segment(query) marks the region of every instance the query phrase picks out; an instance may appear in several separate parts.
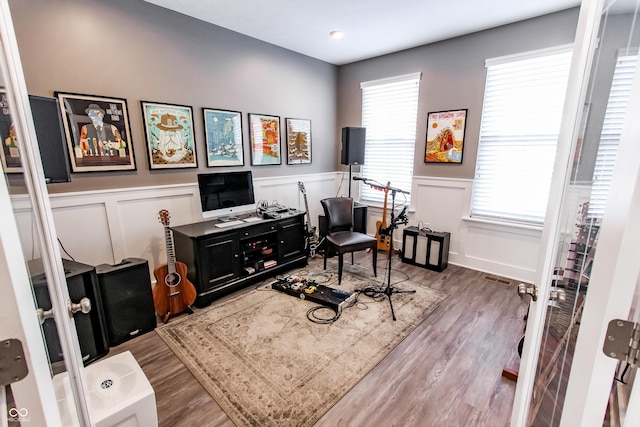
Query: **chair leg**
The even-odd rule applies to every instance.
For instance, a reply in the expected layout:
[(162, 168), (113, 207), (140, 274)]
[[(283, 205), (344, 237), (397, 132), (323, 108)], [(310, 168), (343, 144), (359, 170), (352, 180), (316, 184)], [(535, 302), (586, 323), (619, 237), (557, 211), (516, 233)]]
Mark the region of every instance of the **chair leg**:
[(339, 267), (338, 265), (339, 272), (338, 285), (342, 284), (341, 283), (342, 274), (343, 270), (343, 253), (339, 253)]
[(351, 252), (351, 263), (353, 266), (354, 262), (354, 252)]
[(374, 277), (377, 277), (377, 243), (372, 249), (372, 259), (373, 265)]
[(324, 261), (324, 270), (326, 270), (327, 264), (327, 255), (329, 248), (328, 250), (328, 245), (326, 249), (325, 248), (324, 259), (323, 257)]

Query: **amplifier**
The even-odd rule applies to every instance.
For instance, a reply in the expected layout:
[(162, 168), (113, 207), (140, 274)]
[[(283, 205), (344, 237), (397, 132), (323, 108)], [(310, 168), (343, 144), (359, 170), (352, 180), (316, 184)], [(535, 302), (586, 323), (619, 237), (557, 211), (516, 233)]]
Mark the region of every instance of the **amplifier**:
[(403, 229), (402, 261), (410, 264), (417, 265), (432, 270), (440, 272), (444, 270), (448, 265), (448, 258), (450, 239), (450, 232), (436, 232), (429, 229), (423, 229), (421, 230), (414, 226), (410, 226)]

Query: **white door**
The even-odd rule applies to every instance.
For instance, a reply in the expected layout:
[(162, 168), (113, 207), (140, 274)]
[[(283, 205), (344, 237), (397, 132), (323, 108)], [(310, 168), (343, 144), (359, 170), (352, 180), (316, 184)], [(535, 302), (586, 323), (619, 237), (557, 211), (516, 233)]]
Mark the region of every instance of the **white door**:
[[(538, 300), (531, 302), (511, 424), (515, 426), (543, 426), (632, 425), (638, 393), (630, 395), (626, 421), (622, 410), (613, 415), (606, 410), (615, 407), (609, 403), (615, 374), (619, 378), (625, 369), (615, 370), (619, 362), (604, 355), (602, 350), (609, 319), (626, 319), (633, 315), (630, 311), (640, 269), (638, 255), (640, 228), (636, 222), (640, 214), (640, 132), (637, 119), (640, 115), (640, 68), (637, 64), (638, 30), (638, 0), (608, 2), (583, 0), (581, 8), (552, 188), (543, 235), (543, 243), (537, 271)], [(559, 289), (565, 292), (567, 300), (549, 304), (549, 295)], [(622, 106), (617, 98), (623, 85), (628, 95)], [(618, 148), (614, 160), (607, 153), (613, 146)]]
[[(40, 156), (35, 140), (35, 132), (11, 17), (7, 0), (0, 0), (0, 84), (4, 89), (2, 94), (3, 126), (10, 122), (9, 134), (2, 138), (3, 147), (14, 131), (19, 145), (12, 151), (3, 152), (2, 164), (3, 172), (0, 187), (0, 275), (4, 279), (0, 280), (0, 317), (2, 324), (0, 331), (1, 351), (6, 351), (6, 343), (11, 342), (11, 348), (18, 348), (15, 339), (21, 342), (24, 352), (28, 372), (24, 378), (9, 375), (3, 382), (0, 403), (3, 424), (18, 422), (22, 425), (57, 426), (70, 424), (62, 419), (59, 410), (52, 378), (53, 371), (46, 354), (44, 337), (37, 314), (33, 289), (21, 243), (21, 237), (12, 202), (14, 198), (9, 196), (12, 179), (7, 176), (7, 170), (24, 169), (20, 175), (24, 178), (22, 199), (30, 206), (25, 211), (34, 227), (25, 231), (32, 235), (31, 241), (43, 266), (55, 322), (72, 396), (66, 396), (67, 414), (77, 415), (80, 425), (90, 425), (84, 370), (73, 317), (69, 315), (69, 295), (44, 178)], [(5, 407), (5, 391), (10, 388), (16, 407)], [(19, 156), (20, 165), (10, 164), (7, 156)]]

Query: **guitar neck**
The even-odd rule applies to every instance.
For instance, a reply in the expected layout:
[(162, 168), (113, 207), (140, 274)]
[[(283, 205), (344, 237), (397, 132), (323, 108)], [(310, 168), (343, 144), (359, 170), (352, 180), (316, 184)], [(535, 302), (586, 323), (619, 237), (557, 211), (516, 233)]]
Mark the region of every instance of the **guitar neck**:
[(311, 226), (311, 221), (309, 209), (308, 204), (307, 197), (306, 193), (303, 193), (307, 220), (309, 227)]
[(173, 274), (176, 272), (175, 265), (175, 257), (173, 244), (171, 230), (166, 225), (164, 229), (165, 235), (166, 250), (167, 258), (167, 268), (169, 274)]

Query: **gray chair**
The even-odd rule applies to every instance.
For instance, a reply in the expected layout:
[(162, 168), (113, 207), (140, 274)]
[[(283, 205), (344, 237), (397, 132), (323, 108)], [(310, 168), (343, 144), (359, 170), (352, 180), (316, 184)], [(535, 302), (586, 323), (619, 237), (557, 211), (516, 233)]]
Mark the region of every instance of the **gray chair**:
[(377, 276), (376, 266), (377, 258), (377, 239), (366, 234), (352, 231), (353, 223), (353, 199), (348, 197), (336, 197), (323, 199), (321, 201), (327, 222), (327, 233), (326, 237), (327, 247), (324, 252), (324, 268), (326, 271), (327, 257), (333, 252), (337, 253), (339, 258), (338, 276), (338, 285), (340, 285), (342, 276), (343, 266), (343, 257), (345, 253), (352, 253), (352, 264), (353, 262), (353, 252), (364, 250), (371, 249), (374, 276)]

